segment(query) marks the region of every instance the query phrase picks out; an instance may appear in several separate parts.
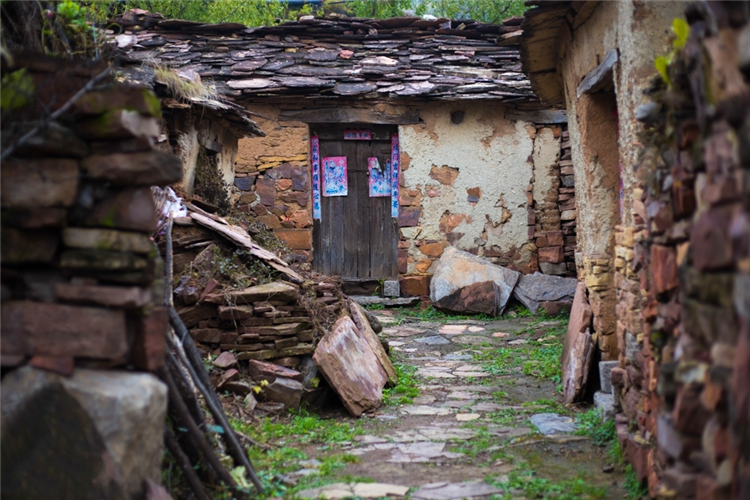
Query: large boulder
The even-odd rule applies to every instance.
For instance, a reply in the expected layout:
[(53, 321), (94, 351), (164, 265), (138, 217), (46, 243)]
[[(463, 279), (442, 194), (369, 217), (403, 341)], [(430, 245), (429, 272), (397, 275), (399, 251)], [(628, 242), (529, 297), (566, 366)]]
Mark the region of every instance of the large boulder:
[(378, 408), (382, 403), (382, 390), (388, 381), (388, 377), (375, 353), (349, 317), (342, 317), (334, 325), (331, 331), (323, 337), (314, 353), (313, 359), (318, 368), (330, 385), (339, 395), (344, 405), (352, 416), (359, 417), (363, 412)]
[(520, 273), (491, 263), (485, 259), (463, 251), (458, 250), (453, 247), (448, 247), (443, 253), (436, 267), (435, 272), (430, 283), (430, 299), (435, 303), (460, 289), (476, 283), (492, 281), (498, 286), (499, 298), (497, 305), (497, 316), (502, 314), (521, 275)]
[(2, 459), (3, 497), (34, 500), (56, 498), (131, 500), (142, 495), (146, 479), (159, 480), (162, 455), (163, 432), (167, 406), (167, 387), (153, 375), (142, 373), (77, 369), (69, 379), (29, 367), (25, 367), (8, 374), (2, 381)]
[(576, 291), (577, 281), (575, 278), (567, 278), (537, 273), (521, 276), (513, 292), (513, 297), (526, 306), (532, 313), (536, 313), (541, 302), (569, 302), (573, 300)]
[(364, 308), (350, 298), (349, 303), (351, 313), (351, 317), (359, 332), (375, 354), (388, 377), (389, 385), (394, 386), (397, 384), (398, 378), (396, 371), (385, 350), (379, 338), (372, 328), (370, 324)]
[(458, 313), (481, 314), (486, 314), (490, 316), (495, 316), (500, 315), (498, 311), (502, 302), (502, 295), (499, 286), (493, 281), (487, 281), (479, 283), (475, 283), (459, 289), (448, 295), (443, 297), (432, 305), (441, 310)]

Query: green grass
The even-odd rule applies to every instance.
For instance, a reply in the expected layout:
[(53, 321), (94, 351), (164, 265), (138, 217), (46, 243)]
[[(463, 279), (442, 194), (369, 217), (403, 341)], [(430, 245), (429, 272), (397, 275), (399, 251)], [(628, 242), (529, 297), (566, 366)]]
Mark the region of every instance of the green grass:
[(387, 388), (383, 390), (383, 401), (384, 405), (412, 404), (414, 398), (419, 396), (418, 383), (416, 377), (417, 367), (397, 362), (393, 362), (398, 378), (398, 382), (396, 386), (392, 388)]
[(593, 443), (600, 446), (607, 446), (616, 442), (616, 432), (614, 420), (603, 422), (596, 408), (592, 408), (587, 411), (577, 416), (579, 427), (575, 434), (591, 437)]
[(419, 308), (406, 308), (394, 310), (395, 316), (405, 319), (446, 323), (455, 321), (468, 320), (491, 321), (499, 319), (485, 314), (473, 315), (463, 315), (446, 313), (437, 309), (432, 306), (423, 309)]
[(508, 499), (522, 497), (528, 498), (540, 498), (560, 500), (597, 499), (605, 498), (605, 488), (591, 486), (584, 477), (579, 476), (558, 481), (554, 481), (538, 477), (534, 471), (527, 466), (523, 466), (509, 473), (507, 482), (489, 481), (505, 492), (501, 495), (496, 495), (490, 498), (497, 499)]

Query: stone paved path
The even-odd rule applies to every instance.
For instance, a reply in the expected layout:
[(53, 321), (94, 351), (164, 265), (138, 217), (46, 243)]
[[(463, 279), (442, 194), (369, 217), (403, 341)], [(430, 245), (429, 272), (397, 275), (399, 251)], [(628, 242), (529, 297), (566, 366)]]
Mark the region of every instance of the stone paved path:
[[(565, 326), (562, 320), (541, 321), (536, 318), (521, 318), (489, 322), (465, 321), (443, 324), (436, 322), (408, 322), (398, 325), (389, 310), (377, 313), (386, 327), (383, 334), (389, 342), (394, 361), (415, 367), (420, 395), (407, 404), (386, 406), (364, 423), (365, 434), (342, 446), (340, 450), (358, 457), (358, 462), (348, 465), (340, 476), (367, 478), (375, 482), (342, 482), (300, 492), (299, 498), (403, 498), (444, 500), (470, 498), (524, 498), (524, 490), (515, 486), (520, 475), (530, 475), (553, 482), (578, 477), (588, 486), (601, 488), (605, 494), (594, 498), (623, 498), (622, 474), (601, 472), (608, 461), (602, 449), (594, 446), (586, 437), (572, 435), (573, 421), (567, 414), (556, 420), (555, 412), (566, 413), (554, 382), (523, 374), (521, 366), (510, 366), (505, 374), (490, 373), (481, 361), (475, 361), (475, 356), (490, 349), (507, 348), (512, 356), (528, 356), (528, 349), (556, 340), (548, 333)], [(543, 422), (552, 419), (553, 434), (543, 436), (528, 418), (534, 414), (551, 414), (534, 418)], [(584, 494), (574, 498), (589, 498)]]

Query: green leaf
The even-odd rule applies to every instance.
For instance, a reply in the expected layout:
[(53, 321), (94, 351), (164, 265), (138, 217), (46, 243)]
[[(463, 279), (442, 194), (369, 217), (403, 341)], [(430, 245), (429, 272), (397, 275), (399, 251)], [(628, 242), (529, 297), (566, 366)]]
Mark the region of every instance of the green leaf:
[(673, 47), (676, 49), (680, 49), (685, 46), (689, 37), (690, 32), (690, 28), (686, 21), (681, 18), (674, 18), (672, 25), (672, 30), (676, 36), (676, 38), (673, 43)]
[(34, 82), (31, 76), (27, 73), (24, 68), (6, 75), (2, 78), (0, 94), (0, 109), (7, 110), (13, 110), (21, 108), (30, 103), (34, 93)]
[(665, 83), (671, 86), (671, 82), (669, 77), (668, 72), (669, 59), (664, 56), (658, 56), (655, 61), (655, 66)]

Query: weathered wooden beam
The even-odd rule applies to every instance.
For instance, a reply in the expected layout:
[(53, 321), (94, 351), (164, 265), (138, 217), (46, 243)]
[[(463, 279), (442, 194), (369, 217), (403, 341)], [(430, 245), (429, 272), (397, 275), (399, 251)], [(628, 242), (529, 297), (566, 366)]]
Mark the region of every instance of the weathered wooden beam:
[(577, 89), (577, 98), (584, 94), (594, 93), (602, 89), (608, 84), (612, 82), (612, 72), (614, 65), (618, 60), (617, 49), (611, 49), (606, 55), (603, 61), (582, 80)]
[(371, 109), (364, 108), (342, 107), (336, 108), (316, 108), (296, 110), (283, 110), (279, 116), (279, 120), (298, 121), (309, 123), (365, 123), (393, 125), (414, 124), (419, 123), (419, 114), (417, 109), (409, 109), (400, 114), (388, 114)]
[(549, 124), (568, 123), (567, 110), (540, 110), (530, 111), (508, 110), (505, 114), (505, 118), (509, 120), (519, 120), (539, 124)]

